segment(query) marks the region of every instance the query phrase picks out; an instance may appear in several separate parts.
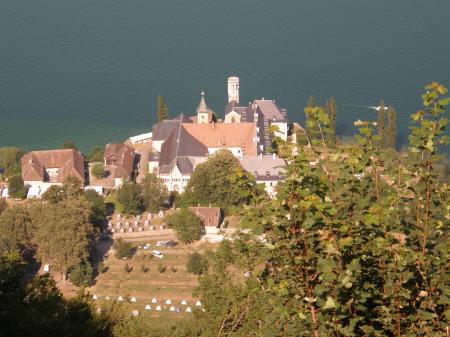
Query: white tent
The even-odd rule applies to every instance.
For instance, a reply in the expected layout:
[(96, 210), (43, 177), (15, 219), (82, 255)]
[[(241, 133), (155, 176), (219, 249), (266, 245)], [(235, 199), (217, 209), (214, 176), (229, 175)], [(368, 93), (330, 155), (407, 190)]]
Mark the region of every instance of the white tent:
[(93, 300), (97, 300), (98, 298), (98, 297), (95, 293), (93, 296)]
[(187, 301), (186, 300), (182, 300), (181, 303), (181, 305), (187, 305)]
[(185, 311), (188, 312), (192, 312), (191, 308), (189, 307), (187, 307)]
[(156, 311), (161, 311), (161, 307), (159, 305), (156, 307)]
[(123, 301), (123, 300), (122, 296), (119, 296), (117, 300), (119, 301)]
[(145, 306), (145, 310), (152, 310), (151, 306), (148, 304)]
[(197, 306), (201, 306), (202, 305), (200, 300), (197, 300), (195, 304)]
[(104, 299), (108, 301), (109, 299), (110, 301), (110, 297), (109, 296), (105, 296)]
[(168, 304), (172, 304), (172, 301), (169, 299), (167, 299), (165, 303)]
[(151, 301), (151, 303), (157, 303), (157, 301), (154, 297)]
[(136, 302), (136, 298), (134, 297), (132, 297), (130, 301), (132, 302)]
[(175, 307), (173, 306), (171, 306), (169, 310), (169, 311), (174, 312), (175, 311)]
[(45, 264), (44, 267), (43, 271), (45, 272), (43, 273), (48, 273), (49, 271), (49, 264)]
[(139, 315), (139, 311), (137, 310), (133, 310), (132, 313), (133, 316), (137, 317)]

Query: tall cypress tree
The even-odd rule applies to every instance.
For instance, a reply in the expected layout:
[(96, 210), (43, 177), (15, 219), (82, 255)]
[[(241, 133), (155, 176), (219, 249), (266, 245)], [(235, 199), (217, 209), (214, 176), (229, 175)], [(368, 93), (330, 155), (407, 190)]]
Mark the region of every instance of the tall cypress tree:
[(396, 111), (394, 107), (390, 106), (387, 110), (386, 112), (387, 116), (387, 123), (385, 139), (385, 147), (390, 148), (396, 148), (397, 130)]
[(381, 100), (380, 102), (378, 114), (378, 118), (377, 125), (379, 141), (378, 142), (380, 148), (384, 147), (386, 140), (386, 110), (384, 100)]
[(328, 138), (328, 142), (331, 146), (336, 144), (336, 112), (337, 114), (336, 100), (334, 96), (332, 96), (328, 102), (327, 100), (326, 107), (326, 111), (330, 118), (329, 134)]
[(168, 110), (167, 105), (166, 105), (162, 96), (163, 95), (158, 95), (157, 100), (157, 116), (158, 122), (167, 119), (168, 115)]
[(315, 105), (315, 102), (313, 96), (309, 96), (308, 99), (307, 104), (304, 110), (306, 119), (305, 122), (305, 128), (308, 135), (311, 139), (315, 138), (317, 132), (315, 122), (313, 121), (309, 112)]

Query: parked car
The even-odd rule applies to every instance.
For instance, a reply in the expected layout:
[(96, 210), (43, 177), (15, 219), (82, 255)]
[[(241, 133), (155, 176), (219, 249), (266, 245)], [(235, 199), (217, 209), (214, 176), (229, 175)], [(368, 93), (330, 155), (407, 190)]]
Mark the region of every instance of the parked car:
[(163, 254), (159, 251), (156, 250), (152, 251), (152, 255), (155, 257), (162, 259), (163, 258)]

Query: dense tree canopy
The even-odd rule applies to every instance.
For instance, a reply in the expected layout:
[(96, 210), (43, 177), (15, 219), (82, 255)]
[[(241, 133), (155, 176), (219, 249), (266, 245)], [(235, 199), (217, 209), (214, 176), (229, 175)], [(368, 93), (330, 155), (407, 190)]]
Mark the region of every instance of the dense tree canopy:
[(116, 194), (116, 198), (119, 203), (123, 205), (123, 212), (127, 214), (135, 215), (142, 212), (144, 209), (144, 201), (141, 186), (137, 184), (130, 182), (126, 182), (117, 190)]
[(101, 163), (97, 163), (93, 165), (92, 170), (92, 174), (95, 178), (100, 179), (101, 179), (104, 177), (105, 173), (104, 165)]
[(144, 206), (146, 210), (155, 213), (159, 211), (163, 207), (164, 203), (168, 200), (168, 191), (162, 180), (153, 174), (147, 174), (142, 180), (140, 184), (142, 189)]
[(174, 229), (176, 235), (179, 240), (185, 243), (190, 243), (194, 241), (199, 240), (201, 235), (203, 232), (203, 225), (199, 217), (193, 213), (185, 209), (183, 209), (167, 216), (164, 221), (170, 226)]
[(8, 188), (9, 188), (8, 192), (10, 196), (11, 197), (19, 199), (23, 199), (26, 198), (27, 194), (27, 188), (24, 184), (24, 182), (20, 174), (16, 174), (16, 175), (11, 176), (8, 181)]
[(35, 233), (33, 237), (33, 241), (37, 246), (37, 256), (38, 260), (49, 265), (54, 270), (60, 271), (64, 278), (68, 271), (80, 264), (82, 260), (88, 259), (89, 255), (89, 248), (95, 234), (93, 227), (89, 220), (91, 216), (90, 205), (87, 201), (79, 199), (66, 199), (54, 205), (42, 205), (35, 210), (33, 218), (33, 223), (35, 227)]
[(9, 246), (21, 249), (30, 245), (33, 232), (32, 223), (32, 219), (26, 206), (19, 205), (6, 209), (0, 216), (0, 240), (8, 244)]
[(206, 205), (210, 204), (222, 207), (237, 206), (249, 203), (252, 198), (252, 193), (255, 187), (254, 177), (250, 174), (244, 171), (239, 162), (229, 150), (219, 150), (204, 163), (197, 165), (190, 179), (185, 192), (180, 201), (183, 205)]
[(12, 147), (5, 147), (0, 149), (0, 169), (4, 173), (0, 173), (5, 177), (10, 177), (14, 175), (20, 174), (21, 170), (21, 166), (20, 159), (24, 155), (24, 151), (18, 148)]

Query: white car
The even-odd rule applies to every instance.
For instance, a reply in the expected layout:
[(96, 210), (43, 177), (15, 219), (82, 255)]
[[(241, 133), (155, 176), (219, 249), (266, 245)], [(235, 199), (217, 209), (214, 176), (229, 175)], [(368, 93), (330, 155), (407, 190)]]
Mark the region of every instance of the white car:
[(159, 251), (156, 250), (152, 251), (152, 255), (158, 258), (162, 259), (163, 258), (163, 254)]

